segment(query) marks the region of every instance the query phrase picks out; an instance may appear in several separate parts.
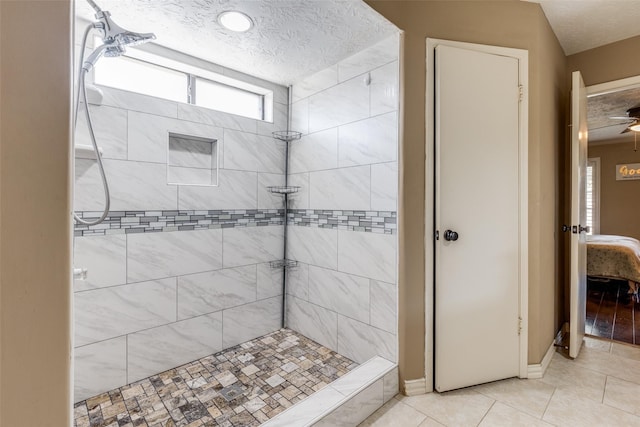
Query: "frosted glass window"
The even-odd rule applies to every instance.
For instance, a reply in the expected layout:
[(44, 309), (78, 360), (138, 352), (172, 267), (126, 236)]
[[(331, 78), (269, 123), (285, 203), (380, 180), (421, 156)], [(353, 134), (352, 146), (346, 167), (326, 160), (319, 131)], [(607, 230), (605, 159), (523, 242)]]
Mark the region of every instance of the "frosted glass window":
[(183, 73), (145, 62), (120, 56), (122, 57), (103, 58), (97, 63), (94, 69), (94, 80), (96, 84), (113, 87), (119, 89), (186, 103), (188, 99), (188, 76)]
[(201, 78), (196, 78), (195, 99), (195, 105), (213, 109), (224, 112), (243, 116), (255, 119), (263, 120), (263, 109), (264, 97), (265, 96)]

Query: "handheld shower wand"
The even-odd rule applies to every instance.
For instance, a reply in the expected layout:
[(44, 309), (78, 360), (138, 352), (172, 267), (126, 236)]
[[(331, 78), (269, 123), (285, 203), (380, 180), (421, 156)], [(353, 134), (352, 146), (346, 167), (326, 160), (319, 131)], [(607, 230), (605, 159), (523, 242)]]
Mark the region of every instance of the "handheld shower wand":
[(87, 0), (96, 12), (95, 16), (98, 21), (92, 24), (94, 28), (102, 32), (103, 45), (97, 48), (86, 60), (83, 65), (83, 69), (90, 70), (101, 56), (114, 57), (124, 54), (127, 46), (133, 46), (145, 43), (155, 39), (155, 34), (151, 33), (139, 33), (126, 30), (118, 25), (112, 20), (110, 12), (101, 10), (93, 0)]
[[(78, 75), (78, 91), (76, 100), (74, 125), (77, 125), (77, 117), (80, 101), (80, 97), (82, 93), (85, 109), (85, 114), (90, 137), (95, 152), (99, 170), (102, 180), (105, 197), (105, 203), (102, 215), (95, 220), (85, 220), (81, 218), (74, 212), (74, 217), (77, 222), (86, 225), (96, 225), (103, 221), (108, 215), (110, 206), (110, 195), (106, 176), (94, 132), (88, 105), (85, 80), (88, 73), (102, 56), (111, 57), (120, 56), (126, 52), (126, 46), (136, 45), (148, 42), (156, 38), (153, 33), (137, 33), (126, 30), (114, 23), (108, 11), (102, 11), (98, 5), (92, 0), (86, 0), (96, 11), (95, 17), (98, 21), (89, 25), (85, 30), (82, 43), (80, 62), (80, 67)], [(84, 56), (88, 35), (94, 29), (101, 31), (103, 44), (95, 49), (85, 60)]]

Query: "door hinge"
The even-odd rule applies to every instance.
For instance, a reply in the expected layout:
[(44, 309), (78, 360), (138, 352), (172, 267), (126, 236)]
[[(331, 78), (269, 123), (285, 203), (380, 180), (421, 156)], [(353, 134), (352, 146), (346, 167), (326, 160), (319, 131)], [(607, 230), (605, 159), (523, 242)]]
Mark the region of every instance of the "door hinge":
[(522, 317), (519, 316), (518, 319), (518, 335), (521, 335), (522, 327)]
[(519, 94), (519, 98), (518, 98), (520, 102), (524, 99), (524, 87), (523, 85), (519, 85), (518, 88)]

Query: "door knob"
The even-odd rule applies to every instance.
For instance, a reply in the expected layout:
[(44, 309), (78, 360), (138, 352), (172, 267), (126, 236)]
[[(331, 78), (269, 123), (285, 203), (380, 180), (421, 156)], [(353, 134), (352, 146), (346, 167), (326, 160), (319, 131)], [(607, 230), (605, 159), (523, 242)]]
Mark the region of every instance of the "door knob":
[(448, 241), (456, 241), (458, 238), (458, 233), (454, 231), (450, 230), (446, 230), (444, 233), (444, 239)]

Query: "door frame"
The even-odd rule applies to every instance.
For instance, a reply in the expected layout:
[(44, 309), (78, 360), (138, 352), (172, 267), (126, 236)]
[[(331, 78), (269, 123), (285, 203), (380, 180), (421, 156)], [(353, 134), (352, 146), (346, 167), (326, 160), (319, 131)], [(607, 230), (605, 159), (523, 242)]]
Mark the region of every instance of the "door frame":
[(591, 97), (624, 90), (636, 88), (640, 87), (640, 75), (630, 77), (621, 79), (588, 86), (586, 86), (587, 94), (587, 98)]
[(438, 44), (516, 58), (519, 62), (519, 78), (522, 88), (522, 97), (519, 114), (520, 125), (519, 134), (519, 230), (520, 237), (519, 294), (519, 313), (521, 325), (520, 342), (519, 378), (527, 378), (528, 374), (528, 54), (527, 50), (437, 39), (426, 38), (426, 63), (425, 156), (425, 236), (424, 240), (425, 256), (425, 383), (427, 392), (433, 391), (434, 381), (434, 329), (435, 314), (434, 297), (435, 283), (434, 279), (435, 269), (434, 257), (436, 252), (434, 247), (435, 193), (435, 93), (434, 88), (435, 48)]
[(570, 159), (570, 216), (571, 232), (569, 236), (569, 255), (572, 262), (569, 271), (569, 318), (568, 341), (568, 356), (573, 359), (577, 358), (583, 343), (586, 326), (585, 312), (586, 314), (587, 260), (587, 251), (586, 234), (579, 228), (586, 224), (586, 176), (588, 153), (587, 91), (581, 73), (577, 71), (572, 71), (571, 79)]

